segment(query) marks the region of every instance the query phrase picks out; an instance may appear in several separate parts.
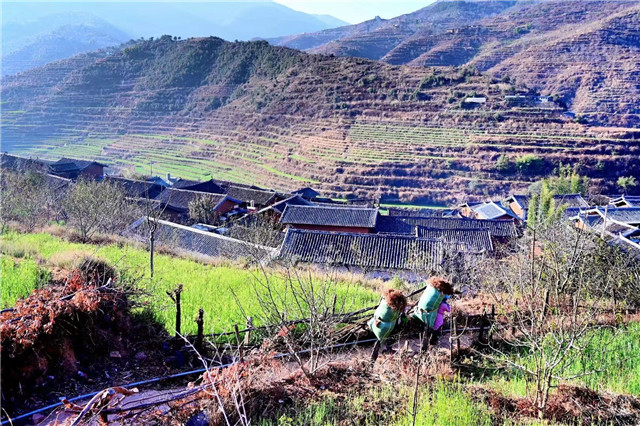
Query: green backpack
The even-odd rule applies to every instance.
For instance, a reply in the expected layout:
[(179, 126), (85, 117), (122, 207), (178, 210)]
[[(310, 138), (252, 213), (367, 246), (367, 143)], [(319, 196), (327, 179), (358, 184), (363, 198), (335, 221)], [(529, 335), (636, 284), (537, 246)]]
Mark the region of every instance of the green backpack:
[(445, 296), (443, 293), (431, 286), (428, 286), (423, 293), (413, 313), (413, 317), (421, 321), (430, 328), (433, 329), (438, 310)]
[[(400, 312), (393, 310), (387, 303), (385, 299), (383, 299), (377, 308), (372, 319), (368, 323), (370, 328), (377, 338), (381, 342), (388, 337), (393, 330), (400, 314)], [(376, 326), (376, 319), (380, 319), (380, 324)]]

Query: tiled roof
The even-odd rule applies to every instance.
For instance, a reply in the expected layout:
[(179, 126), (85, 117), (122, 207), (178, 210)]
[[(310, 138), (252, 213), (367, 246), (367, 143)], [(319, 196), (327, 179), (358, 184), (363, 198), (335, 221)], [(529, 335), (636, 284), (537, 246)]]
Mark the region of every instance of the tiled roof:
[(521, 207), (521, 208), (525, 210), (529, 208), (529, 205), (530, 197), (526, 195), (519, 194), (515, 194), (508, 198), (507, 200), (509, 200), (509, 198), (513, 198), (513, 200), (517, 202)]
[(635, 196), (623, 195), (618, 197), (617, 197), (610, 200), (610, 204), (614, 204), (625, 203), (627, 206), (632, 207), (640, 207), (640, 196)]
[(74, 159), (64, 157), (59, 160), (55, 162), (50, 164), (49, 167), (52, 172), (58, 172), (81, 171), (94, 164), (104, 167), (108, 167), (101, 163), (92, 160), (88, 160)]
[(465, 249), (474, 252), (489, 252), (493, 251), (493, 246), (488, 229), (441, 229), (429, 228), (418, 226), (416, 230), (418, 238), (437, 239), (441, 239), (446, 243), (460, 245)]
[(227, 188), (227, 194), (232, 198), (248, 203), (252, 202), (257, 206), (266, 206), (272, 203), (277, 199), (278, 195), (276, 192), (264, 190), (260, 190), (231, 185)]
[(554, 199), (558, 207), (562, 205), (568, 205), (568, 207), (581, 207), (585, 208), (590, 206), (589, 205), (580, 194), (562, 194), (558, 195), (554, 195)]
[(379, 215), (376, 224), (376, 231), (380, 233), (405, 234), (412, 235), (410, 234), (415, 234), (415, 225), (410, 224), (402, 220), (395, 216), (391, 216)]
[(389, 216), (418, 217), (442, 217), (450, 215), (454, 212), (450, 209), (440, 209), (422, 208), (418, 209), (402, 208), (391, 207), (387, 208)]
[(303, 197), (308, 199), (312, 199), (317, 197), (321, 195), (319, 192), (309, 187), (306, 187), (302, 188), (292, 192), (292, 194), (297, 194)]
[(35, 171), (46, 171), (46, 162), (38, 160), (21, 157), (12, 155), (5, 153), (0, 153), (0, 166), (2, 169), (23, 172), (32, 170)]
[(207, 181), (202, 182), (180, 179), (172, 184), (172, 188), (179, 189), (185, 189), (195, 191), (205, 192), (217, 194), (222, 194), (226, 192), (223, 188), (214, 181), (212, 179)]
[(629, 224), (637, 225), (640, 224), (640, 207), (628, 207), (614, 208), (610, 207), (606, 209), (602, 207), (597, 207), (598, 211), (600, 212), (601, 216), (605, 216), (605, 210), (607, 219), (610, 219)]
[[(276, 255), (276, 249), (257, 245), (231, 238), (165, 221), (157, 220), (160, 225), (156, 235), (156, 242), (161, 245), (165, 244), (172, 249), (178, 249), (197, 254), (214, 257), (225, 257), (233, 259), (249, 259), (255, 261), (267, 261)], [(134, 223), (129, 230), (134, 237), (145, 240), (148, 236), (145, 231), (144, 217)]]
[(288, 205), (299, 205), (308, 206), (313, 205), (313, 203), (303, 198), (299, 195), (295, 195), (291, 197), (271, 205), (261, 210), (259, 213), (268, 210), (272, 210), (278, 213), (278, 214), (282, 214)]
[(609, 244), (613, 246), (618, 248), (631, 256), (640, 262), (640, 244), (630, 239), (623, 236), (618, 236), (609, 241)]
[(433, 271), (437, 270), (442, 261), (443, 251), (443, 241), (418, 238), (414, 236), (400, 235), (337, 233), (330, 232), (289, 229), (282, 245), (279, 257), (284, 260), (294, 262), (299, 261), (303, 262), (357, 267), (374, 270), (386, 270), (391, 269), (406, 270)]
[(145, 181), (134, 180), (121, 177), (109, 176), (104, 178), (104, 182), (110, 182), (119, 186), (123, 189), (128, 197), (135, 198), (147, 198), (152, 199), (157, 197), (165, 188), (161, 185)]
[(378, 214), (378, 210), (369, 208), (334, 207), (314, 206), (297, 206), (291, 205), (286, 207), (281, 218), (281, 223), (286, 224), (351, 227), (374, 228)]
[(54, 175), (46, 174), (44, 176), (44, 183), (48, 191), (56, 198), (58, 198), (64, 195), (66, 190), (68, 190), (72, 182), (70, 179), (62, 178)]
[(485, 219), (496, 219), (509, 213), (505, 209), (493, 202), (488, 202), (480, 205), (473, 206), (472, 210), (482, 218)]
[(421, 226), (429, 228), (446, 229), (488, 229), (491, 237), (517, 237), (518, 233), (515, 224), (513, 220), (487, 220), (464, 218), (442, 218), (436, 217), (426, 218), (404, 217), (396, 217), (397, 220), (403, 221), (411, 225), (417, 226)]
[(199, 197), (210, 198), (217, 206), (227, 198), (227, 194), (212, 194), (204, 192), (174, 189), (166, 189), (159, 194), (155, 199), (161, 202), (169, 208), (184, 213), (188, 213), (189, 209), (189, 203), (195, 200)]

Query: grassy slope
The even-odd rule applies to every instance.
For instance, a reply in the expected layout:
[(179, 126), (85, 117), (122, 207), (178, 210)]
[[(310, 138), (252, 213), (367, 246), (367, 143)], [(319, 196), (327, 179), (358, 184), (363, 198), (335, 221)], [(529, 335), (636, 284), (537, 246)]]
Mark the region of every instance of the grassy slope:
[[(182, 296), (182, 332), (192, 334), (196, 333), (196, 324), (192, 320), (201, 306), (205, 312), (205, 332), (231, 331), (235, 323), (243, 325), (245, 320), (233, 296), (234, 291), (247, 315), (258, 319), (259, 315), (253, 283), (261, 275), (259, 271), (234, 265), (215, 266), (168, 255), (156, 255), (154, 282), (142, 277), (138, 283), (149, 292), (147, 300), (156, 317), (170, 332), (175, 328), (175, 310), (165, 292), (172, 289), (179, 283), (185, 284)], [(11, 306), (17, 298), (28, 294), (42, 281), (38, 278), (42, 273), (37, 263), (66, 268), (73, 267), (84, 255), (92, 255), (105, 259), (127, 275), (148, 277), (148, 251), (131, 246), (111, 244), (106, 246), (72, 243), (45, 233), (29, 234), (9, 233), (1, 238), (3, 259), (1, 264), (2, 288), (2, 307)], [(345, 300), (345, 309), (352, 310), (377, 303), (379, 297), (376, 293), (361, 286), (342, 283), (338, 288), (339, 300)], [(282, 288), (283, 283), (275, 271), (269, 271), (278, 288)]]

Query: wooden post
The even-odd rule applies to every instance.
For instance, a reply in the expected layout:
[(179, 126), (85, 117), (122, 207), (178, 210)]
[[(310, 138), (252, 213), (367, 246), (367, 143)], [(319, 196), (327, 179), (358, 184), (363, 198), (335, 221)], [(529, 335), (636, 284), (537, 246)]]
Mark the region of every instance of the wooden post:
[(332, 315), (335, 315), (336, 311), (337, 295), (335, 294), (333, 295), (332, 308)]
[[(512, 325), (511, 330), (512, 336), (514, 336), (516, 332), (516, 330), (515, 325)], [(515, 305), (517, 311), (518, 305), (518, 301), (516, 300)]]
[(238, 354), (241, 361), (242, 361), (243, 357), (243, 343), (241, 339), (240, 340), (239, 328), (237, 324), (234, 324), (234, 331), (238, 348)]
[(203, 348), (204, 330), (204, 320), (203, 316), (205, 311), (200, 307), (197, 317), (195, 321), (197, 325), (197, 335), (196, 340), (194, 345), (197, 351), (201, 352)]
[(485, 310), (482, 315), (481, 320), (479, 335), (479, 339), (477, 340), (481, 343), (485, 343), (484, 336), (486, 324), (486, 310)]
[(453, 334), (455, 337), (457, 354), (461, 353), (460, 352), (460, 341), (457, 330), (457, 318), (455, 317), (453, 317)]
[(166, 291), (167, 295), (172, 299), (176, 306), (176, 323), (175, 321), (176, 337), (178, 337), (181, 333), (181, 294), (183, 290), (183, 284), (179, 284), (172, 292)]
[(246, 330), (244, 337), (244, 345), (248, 346), (250, 344), (250, 340), (251, 330), (253, 328), (253, 324), (252, 317), (247, 317), (246, 324)]

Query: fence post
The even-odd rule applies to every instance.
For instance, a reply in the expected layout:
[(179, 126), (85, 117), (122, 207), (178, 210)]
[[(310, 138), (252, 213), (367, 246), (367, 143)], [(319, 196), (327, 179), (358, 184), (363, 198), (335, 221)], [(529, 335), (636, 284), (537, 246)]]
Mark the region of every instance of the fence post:
[(457, 330), (457, 317), (453, 317), (453, 333), (455, 337), (456, 345), (456, 349), (459, 356), (460, 350), (460, 342)]
[(203, 325), (204, 321), (203, 314), (204, 316), (204, 310), (200, 307), (197, 317), (195, 321), (197, 325), (197, 335), (195, 343), (195, 347), (198, 352), (201, 352), (203, 347), (204, 329)]
[(176, 337), (178, 337), (181, 333), (181, 294), (183, 290), (183, 284), (179, 284), (174, 290), (170, 292), (168, 291), (166, 292), (168, 296), (172, 299), (176, 306), (176, 323), (175, 321)]
[(243, 343), (241, 339), (240, 340), (239, 328), (237, 324), (234, 324), (234, 331), (238, 348), (238, 352), (239, 358), (242, 362), (243, 358)]
[(486, 324), (486, 308), (481, 318), (481, 321), (479, 335), (479, 339), (478, 339), (480, 343), (484, 343), (485, 341), (484, 337)]
[(250, 344), (250, 340), (251, 330), (253, 328), (253, 324), (252, 317), (248, 316), (246, 322), (246, 331), (244, 337), (244, 345), (248, 346)]
[(336, 309), (337, 298), (337, 295), (335, 294), (333, 295), (332, 308), (332, 315), (336, 316), (335, 315)]

